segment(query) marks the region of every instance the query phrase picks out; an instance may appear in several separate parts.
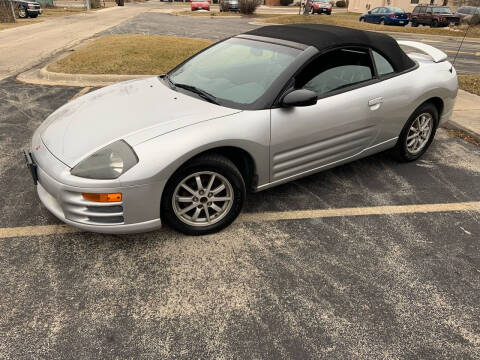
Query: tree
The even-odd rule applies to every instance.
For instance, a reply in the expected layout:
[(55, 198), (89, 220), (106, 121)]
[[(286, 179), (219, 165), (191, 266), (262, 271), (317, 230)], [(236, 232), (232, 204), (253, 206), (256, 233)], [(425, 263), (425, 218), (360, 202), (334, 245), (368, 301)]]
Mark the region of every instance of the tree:
[(12, 2), (9, 0), (0, 0), (0, 22), (7, 23), (14, 23), (16, 22), (15, 13), (14, 11)]

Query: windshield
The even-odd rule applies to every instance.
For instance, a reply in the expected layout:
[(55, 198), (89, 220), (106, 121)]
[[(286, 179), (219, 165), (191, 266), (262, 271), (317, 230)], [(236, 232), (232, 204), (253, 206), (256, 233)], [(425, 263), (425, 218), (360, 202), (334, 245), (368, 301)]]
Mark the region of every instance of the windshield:
[(235, 103), (246, 104), (251, 104), (260, 98), (272, 84), (277, 77), (290, 65), (301, 50), (284, 46), (257, 41), (233, 38), (217, 44), (199, 54), (169, 74), (171, 82), (175, 83), (193, 86), (206, 92), (219, 100), (227, 100)]
[(389, 8), (390, 12), (395, 13), (404, 13), (403, 9), (396, 7), (391, 7)]
[(450, 14), (452, 13), (450, 9), (451, 8), (443, 7), (433, 8), (433, 13), (440, 14)]

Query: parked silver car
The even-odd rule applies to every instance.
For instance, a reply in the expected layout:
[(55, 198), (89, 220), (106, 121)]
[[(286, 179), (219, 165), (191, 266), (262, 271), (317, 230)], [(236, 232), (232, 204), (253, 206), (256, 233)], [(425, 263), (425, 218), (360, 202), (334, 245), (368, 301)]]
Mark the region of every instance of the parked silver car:
[(65, 105), (50, 115), (34, 134), (31, 147), (25, 154), (41, 200), (52, 213), (65, 222), (86, 230), (109, 233), (125, 233), (151, 230), (161, 227), (162, 220), (183, 233), (196, 235), (215, 232), (229, 225), (241, 211), (247, 190), (259, 191), (388, 149), (400, 160), (411, 161), (420, 157), (429, 147), (438, 126), (449, 119), (457, 92), (457, 74), (443, 52), (422, 43), (403, 42), (402, 46), (412, 47), (426, 54), (407, 55), (395, 40), (385, 34), (321, 25), (265, 26), (218, 43), (197, 54), (165, 75), (121, 83), (92, 92)]

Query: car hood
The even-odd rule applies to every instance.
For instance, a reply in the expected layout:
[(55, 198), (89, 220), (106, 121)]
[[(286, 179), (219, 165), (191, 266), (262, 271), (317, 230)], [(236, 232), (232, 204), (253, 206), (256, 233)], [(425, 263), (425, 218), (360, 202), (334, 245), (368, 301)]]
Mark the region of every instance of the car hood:
[(224, 107), (172, 90), (157, 77), (152, 77), (123, 82), (94, 91), (68, 103), (50, 115), (37, 131), (45, 145), (53, 155), (68, 166), (73, 167), (81, 160), (97, 150), (119, 139), (123, 139), (133, 146), (152, 138), (199, 122), (221, 117), (239, 112), (239, 110)]

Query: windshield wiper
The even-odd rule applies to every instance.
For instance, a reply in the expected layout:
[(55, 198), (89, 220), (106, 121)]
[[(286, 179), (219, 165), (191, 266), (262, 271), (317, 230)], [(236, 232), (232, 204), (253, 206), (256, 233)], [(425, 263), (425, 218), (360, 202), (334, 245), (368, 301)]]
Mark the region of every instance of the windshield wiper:
[(193, 92), (197, 94), (204, 99), (210, 102), (218, 105), (218, 102), (216, 97), (203, 90), (191, 85), (172, 82), (169, 78), (167, 78), (174, 86), (175, 87), (182, 88), (189, 91)]

